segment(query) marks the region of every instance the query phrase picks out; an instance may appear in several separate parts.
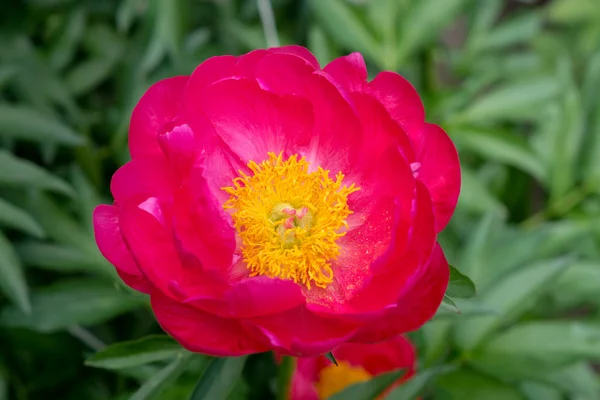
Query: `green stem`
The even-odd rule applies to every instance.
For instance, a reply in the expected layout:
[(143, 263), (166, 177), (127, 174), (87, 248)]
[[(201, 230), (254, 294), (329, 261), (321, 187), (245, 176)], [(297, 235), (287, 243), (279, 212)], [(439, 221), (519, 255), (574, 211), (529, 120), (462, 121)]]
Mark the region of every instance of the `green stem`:
[(291, 378), (296, 364), (296, 359), (293, 357), (283, 356), (278, 370), (277, 385), (277, 400), (285, 400), (289, 399), (289, 394), (291, 382)]

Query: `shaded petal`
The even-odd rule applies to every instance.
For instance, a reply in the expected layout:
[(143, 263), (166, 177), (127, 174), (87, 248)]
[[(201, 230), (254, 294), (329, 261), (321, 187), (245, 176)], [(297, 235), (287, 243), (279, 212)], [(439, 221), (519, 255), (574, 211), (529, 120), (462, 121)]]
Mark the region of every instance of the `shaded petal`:
[(449, 276), (449, 268), (440, 245), (437, 244), (428, 263), (422, 267), (418, 273), (413, 276), (401, 292), (397, 305), (379, 319), (370, 323), (359, 331), (350, 341), (362, 343), (375, 343), (387, 340), (399, 334), (416, 330), (433, 317), (440, 305), (448, 284)]
[(367, 69), (363, 58), (361, 54), (357, 52), (353, 52), (347, 56), (337, 58), (330, 62), (323, 70), (324, 72), (328, 74), (340, 85), (347, 91), (352, 92), (361, 92), (365, 90), (367, 83)]
[(263, 352), (269, 350), (268, 342), (260, 337), (256, 337), (255, 333), (245, 327), (239, 320), (222, 318), (201, 311), (191, 306), (177, 302), (159, 292), (153, 292), (151, 298), (151, 304), (157, 319), (162, 328), (190, 351), (203, 353), (215, 356), (235, 356)]
[(458, 154), (454, 145), (448, 136), (439, 126), (431, 124), (424, 124), (417, 134), (413, 134), (413, 138), (416, 157), (420, 164), (415, 173), (416, 177), (426, 185), (432, 198), (436, 220), (436, 231), (441, 231), (448, 223), (456, 207), (460, 191), (461, 181), (460, 166)]
[(119, 275), (127, 285), (135, 289), (144, 293), (150, 293), (151, 285), (142, 274), (125, 243), (121, 234), (119, 223), (119, 210), (118, 206), (100, 205), (95, 208), (93, 215), (93, 221), (95, 237), (99, 249), (102, 254), (110, 263), (114, 265)]
[(191, 107), (194, 108), (198, 98), (201, 97), (206, 87), (214, 83), (225, 79), (229, 79), (235, 77), (240, 77), (237, 57), (226, 55), (228, 56), (217, 56), (209, 58), (200, 64), (194, 71), (190, 77), (184, 92), (184, 98), (185, 108)]
[(129, 146), (131, 157), (135, 158), (147, 155), (159, 155), (161, 152), (157, 139), (158, 134), (177, 117), (181, 109), (184, 89), (188, 80), (188, 76), (180, 76), (162, 80), (154, 84), (147, 90), (133, 110), (129, 130)]
[(196, 140), (193, 132), (189, 125), (184, 124), (173, 127), (174, 128), (158, 136), (159, 143), (171, 168), (176, 173), (180, 180), (186, 178), (191, 168), (195, 158), (197, 149)]

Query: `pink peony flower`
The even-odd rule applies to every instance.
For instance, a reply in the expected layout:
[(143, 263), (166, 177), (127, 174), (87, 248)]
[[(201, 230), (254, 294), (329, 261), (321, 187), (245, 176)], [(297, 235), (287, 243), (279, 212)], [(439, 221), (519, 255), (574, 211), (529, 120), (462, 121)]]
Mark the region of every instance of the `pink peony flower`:
[(323, 356), (299, 358), (291, 380), (289, 400), (324, 400), (354, 384), (367, 381), (378, 375), (403, 368), (406, 372), (379, 397), (382, 398), (394, 388), (411, 377), (414, 373), (415, 361), (415, 351), (410, 341), (402, 336), (398, 336), (385, 342), (374, 344), (345, 343), (341, 345), (333, 352), (339, 366), (333, 364)]
[(237, 355), (274, 350), (282, 355), (311, 356), (324, 353), (345, 342), (378, 342), (418, 328), (433, 316), (441, 301), (449, 279), (449, 268), (436, 238), (450, 218), (456, 205), (460, 183), (459, 159), (451, 140), (440, 127), (425, 122), (424, 108), (414, 88), (397, 73), (383, 72), (369, 83), (364, 61), (358, 52), (335, 60), (321, 70), (315, 57), (303, 47), (291, 46), (251, 52), (239, 57), (223, 56), (207, 59), (191, 75), (162, 80), (148, 89), (133, 112), (129, 134), (130, 161), (116, 172), (111, 183), (114, 205), (100, 205), (94, 212), (95, 235), (100, 251), (114, 265), (125, 284), (150, 295), (152, 307), (160, 325), (189, 350), (215, 355)]

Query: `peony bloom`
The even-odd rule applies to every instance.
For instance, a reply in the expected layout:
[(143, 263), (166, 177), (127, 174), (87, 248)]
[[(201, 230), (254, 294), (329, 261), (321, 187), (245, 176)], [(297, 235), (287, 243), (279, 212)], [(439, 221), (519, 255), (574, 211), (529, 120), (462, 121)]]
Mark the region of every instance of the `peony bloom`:
[(438, 126), (426, 123), (423, 106), (414, 88), (398, 74), (384, 71), (369, 83), (364, 61), (358, 52), (335, 60), (321, 70), (315, 57), (305, 48), (294, 46), (252, 51), (240, 57), (224, 56), (209, 58), (190, 75), (164, 79), (148, 89), (132, 113), (129, 135), (130, 161), (115, 173), (111, 183), (114, 205), (100, 205), (94, 212), (95, 235), (100, 251), (114, 265), (125, 284), (150, 295), (152, 308), (162, 328), (190, 350), (215, 355), (238, 355), (273, 350), (282, 355), (312, 356), (324, 353), (345, 342), (378, 342), (418, 328), (433, 316), (441, 301), (449, 279), (449, 268), (436, 238), (452, 216), (459, 192), (460, 174), (457, 153), (447, 134)]
[[(387, 390), (399, 385), (414, 374), (415, 360), (415, 352), (411, 343), (401, 335), (384, 342), (375, 344), (346, 343), (341, 345), (333, 351), (339, 366), (334, 365), (323, 356), (299, 358), (291, 380), (289, 400), (324, 400), (341, 391), (350, 385), (366, 381), (375, 376), (398, 369), (405, 369), (406, 371), (400, 379)], [(380, 398), (386, 398), (384, 393)]]

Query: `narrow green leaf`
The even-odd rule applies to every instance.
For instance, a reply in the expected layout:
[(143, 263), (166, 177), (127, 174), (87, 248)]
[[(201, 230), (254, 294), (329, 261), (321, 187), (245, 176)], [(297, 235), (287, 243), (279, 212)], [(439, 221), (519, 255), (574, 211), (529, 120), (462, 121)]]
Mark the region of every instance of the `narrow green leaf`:
[(73, 247), (59, 244), (28, 241), (27, 242), (17, 243), (15, 248), (25, 266), (26, 265), (58, 272), (72, 272), (97, 273), (110, 278), (117, 278), (114, 267), (99, 255), (95, 256)]
[(476, 296), (476, 290), (475, 285), (470, 278), (463, 274), (459, 271), (453, 266), (449, 264), (450, 272), (450, 278), (448, 287), (446, 291), (446, 295), (451, 297), (466, 298), (470, 298)]
[(0, 183), (7, 186), (26, 187), (31, 187), (41, 189), (53, 190), (70, 196), (74, 196), (74, 192), (70, 185), (63, 180), (48, 172), (37, 165), (23, 159), (18, 158), (6, 151), (0, 150), (0, 165), (3, 165), (0, 169)]
[(499, 214), (506, 214), (506, 208), (502, 202), (495, 197), (483, 181), (477, 174), (466, 166), (461, 166), (461, 190), (457, 209), (468, 211), (474, 213), (484, 213), (493, 212)]
[(571, 261), (571, 257), (564, 257), (558, 259), (538, 262), (530, 266), (519, 269), (489, 288), (487, 292), (480, 294), (479, 301), (503, 314), (496, 316), (492, 315), (476, 316), (462, 322), (456, 326), (455, 337), (458, 345), (464, 349), (472, 349), (477, 347), (485, 337), (491, 333), (505, 321), (517, 317), (526, 310), (539, 295), (549, 288), (549, 284), (553, 281), (569, 266)]
[(28, 315), (31, 311), (31, 307), (28, 288), (20, 261), (7, 237), (0, 231), (0, 288), (7, 297), (16, 305), (18, 312)]
[(0, 198), (0, 225), (19, 230), (32, 236), (39, 238), (43, 238), (45, 235), (44, 231), (40, 225), (25, 211), (18, 207)]
[(441, 366), (433, 368), (427, 369), (418, 373), (409, 380), (392, 391), (386, 398), (386, 400), (412, 400), (416, 399), (432, 380), (440, 376), (449, 373), (457, 368), (453, 366)]
[(539, 33), (542, 26), (542, 18), (540, 14), (535, 12), (525, 14), (520, 14), (501, 24), (485, 35), (480, 36), (474, 43), (475, 50), (496, 51), (501, 48), (513, 45), (527, 41)]
[(331, 396), (329, 400), (371, 400), (376, 398), (388, 388), (392, 384), (400, 378), (406, 371), (401, 370), (396, 370), (391, 372), (385, 373), (374, 377), (368, 381), (354, 384)]
[(117, 343), (110, 345), (99, 352), (93, 355), (85, 361), (85, 365), (98, 368), (111, 369), (117, 369), (133, 367), (172, 358), (183, 351), (181, 346), (173, 339), (165, 335), (150, 335), (137, 340)]
[[(523, 400), (523, 398), (516, 389), (495, 379), (488, 377), (467, 369), (461, 369), (442, 376), (437, 379), (435, 387), (437, 390), (434, 394), (433, 398), (454, 399), (516, 400)], [(438, 398), (438, 390), (440, 395)]]
[(468, 318), (485, 315), (501, 315), (499, 311), (481, 303), (478, 299), (452, 299), (446, 296), (445, 296), (440, 307), (434, 316), (434, 320), (446, 319), (450, 319), (452, 320)]
[(323, 355), (332, 363), (337, 366), (338, 364), (336, 359), (332, 352), (329, 352)]
[(83, 7), (77, 7), (66, 16), (66, 20), (59, 38), (55, 42), (50, 49), (49, 62), (53, 69), (57, 70), (61, 70), (72, 61), (78, 49), (79, 44), (83, 37), (86, 26), (86, 15)]
[(93, 279), (81, 279), (57, 283), (39, 290), (31, 295), (31, 314), (26, 314), (14, 307), (6, 307), (0, 314), (0, 324), (10, 327), (18, 327), (27, 328), (45, 333), (59, 331), (75, 324), (86, 326), (97, 324), (108, 320), (122, 314), (143, 306), (148, 302), (146, 296), (137, 296), (123, 290), (119, 290), (115, 285), (106, 284)]
[(247, 358), (248, 357), (228, 357), (214, 358), (200, 378), (189, 400), (220, 399), (226, 399), (234, 387), (233, 383), (239, 380)]
[(323, 66), (332, 61), (334, 57), (332, 49), (325, 34), (319, 26), (315, 25), (309, 29), (308, 36), (308, 46), (315, 56), (321, 65)]
[(595, 361), (600, 360), (600, 324), (595, 324), (570, 321), (539, 321), (522, 323), (488, 340), (481, 348), (471, 355), (470, 360), (484, 370), (504, 377), (518, 379), (531, 377), (531, 373), (537, 374), (552, 372), (558, 368), (581, 361)]
[(507, 131), (495, 131), (473, 127), (466, 127), (453, 129), (456, 133), (455, 141), (464, 148), (469, 150), (481, 156), (487, 160), (493, 160), (508, 165), (512, 166), (528, 173), (540, 182), (546, 182), (546, 169), (542, 160), (534, 153), (532, 149), (525, 140), (511, 132)]
[(118, 64), (118, 60), (104, 57), (106, 56), (98, 56), (94, 58), (89, 58), (84, 60), (71, 69), (65, 79), (65, 83), (69, 91), (75, 96), (79, 96), (88, 93), (109, 78)]
[(327, 30), (334, 39), (342, 45), (360, 52), (373, 61), (380, 62), (380, 53), (378, 44), (372, 35), (351, 9), (349, 5), (343, 1), (339, 0), (330, 0), (326, 1), (316, 0), (311, 0), (310, 5), (317, 18), (321, 21), (321, 25)]
[(435, 0), (421, 0), (417, 2), (411, 2), (411, 8), (401, 17), (401, 27), (398, 33), (398, 46), (396, 50), (397, 58), (396, 67), (402, 64), (419, 48), (437, 37), (440, 33), (458, 14), (468, 2), (468, 0), (446, 0), (442, 2)]
[(540, 104), (545, 104), (559, 93), (560, 89), (560, 84), (555, 77), (543, 77), (521, 82), (514, 82), (500, 87), (484, 95), (478, 99), (457, 118), (457, 120), (475, 122), (484, 121), (488, 122), (495, 119), (509, 119), (526, 117), (531, 118), (531, 114), (536, 112)]
[(55, 119), (48, 117), (32, 108), (24, 106), (11, 106), (4, 104), (0, 104), (0, 134), (17, 139), (30, 140), (42, 143), (53, 143), (72, 146), (78, 146), (84, 144), (85, 140), (68, 126)]
[(185, 372), (192, 355), (189, 353), (180, 353), (173, 361), (162, 369), (154, 376), (144, 383), (128, 400), (150, 400), (155, 398), (182, 374)]
[(529, 400), (563, 400), (563, 395), (559, 389), (547, 385), (532, 381), (524, 381), (519, 386), (520, 390), (525, 396)]

